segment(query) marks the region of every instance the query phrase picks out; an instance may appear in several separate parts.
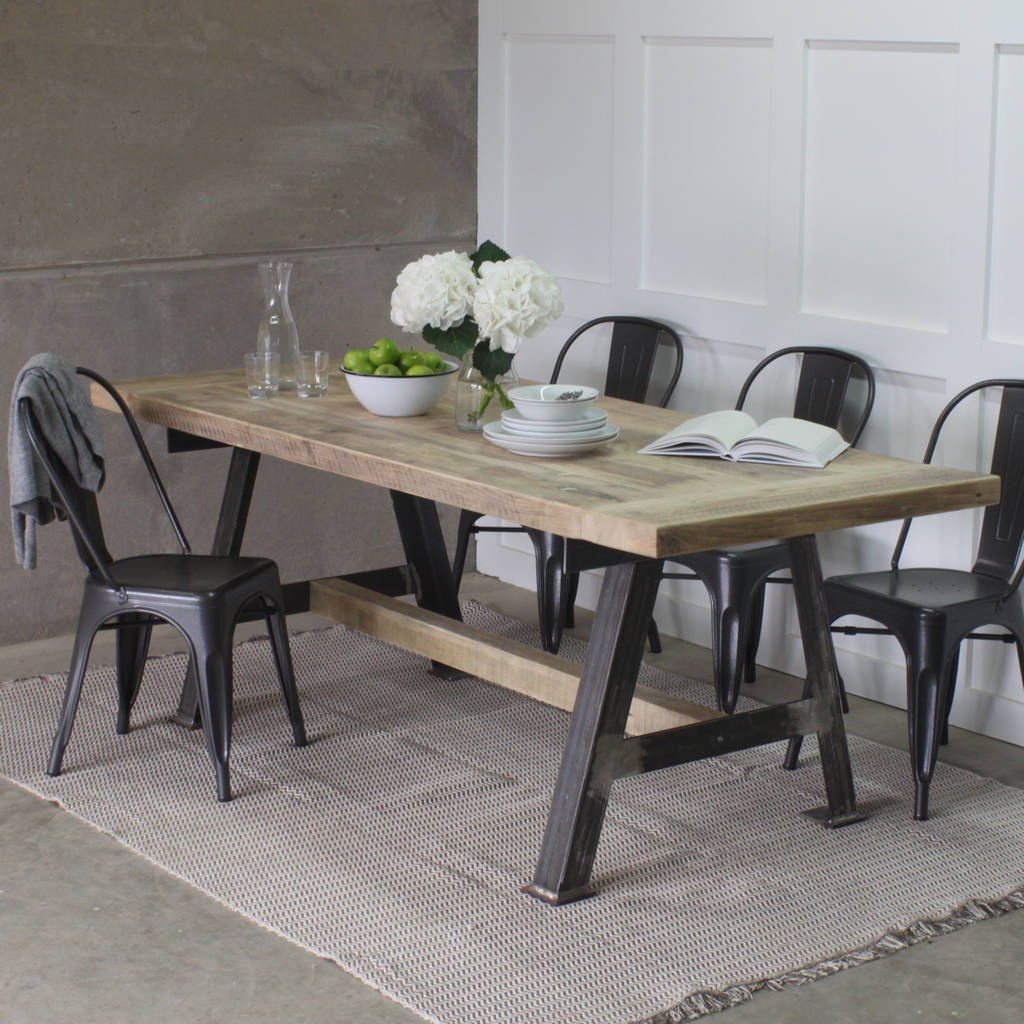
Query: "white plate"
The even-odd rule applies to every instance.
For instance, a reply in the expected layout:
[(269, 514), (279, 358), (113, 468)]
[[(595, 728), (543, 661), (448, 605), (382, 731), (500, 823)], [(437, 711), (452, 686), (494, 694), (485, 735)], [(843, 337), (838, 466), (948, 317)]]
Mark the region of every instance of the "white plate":
[(555, 457), (580, 454), (593, 449), (618, 437), (619, 428), (608, 424), (599, 434), (573, 438), (562, 437), (548, 438), (523, 436), (509, 431), (499, 422), (484, 424), (483, 434), (491, 442), (517, 454), (539, 457)]
[(544, 421), (532, 420), (523, 416), (519, 411), (514, 409), (504, 411), (501, 416), (501, 422), (504, 428), (510, 432), (524, 435), (549, 437), (574, 435), (597, 432), (604, 428), (607, 421), (607, 414), (604, 410), (592, 409), (582, 410), (578, 418), (566, 421)]

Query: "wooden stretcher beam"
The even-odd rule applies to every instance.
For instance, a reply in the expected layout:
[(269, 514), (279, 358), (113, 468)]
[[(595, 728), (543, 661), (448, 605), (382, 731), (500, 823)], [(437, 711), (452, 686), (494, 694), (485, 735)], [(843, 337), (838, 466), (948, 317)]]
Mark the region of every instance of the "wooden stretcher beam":
[[(582, 665), (564, 658), (494, 634), (339, 579), (314, 580), (310, 586), (310, 611), (428, 658), (569, 712), (573, 709)], [(638, 685), (627, 724), (627, 734), (637, 735), (721, 717), (718, 711)]]

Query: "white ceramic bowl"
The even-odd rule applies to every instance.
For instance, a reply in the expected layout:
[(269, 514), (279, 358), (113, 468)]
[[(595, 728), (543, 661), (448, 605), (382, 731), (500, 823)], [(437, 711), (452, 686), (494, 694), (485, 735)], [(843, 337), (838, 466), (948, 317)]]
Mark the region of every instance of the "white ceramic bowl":
[(342, 368), (342, 372), (351, 391), (362, 406), (375, 415), (390, 417), (410, 417), (427, 413), (443, 398), (450, 386), (459, 364), (445, 360), (447, 369), (439, 373), (416, 376), (385, 376), (358, 374)]
[[(583, 385), (561, 384), (519, 386), (508, 391), (508, 396), (522, 416), (528, 419), (546, 421), (566, 421), (579, 418), (590, 407), (599, 394), (596, 389)], [(562, 395), (575, 396), (563, 398)]]

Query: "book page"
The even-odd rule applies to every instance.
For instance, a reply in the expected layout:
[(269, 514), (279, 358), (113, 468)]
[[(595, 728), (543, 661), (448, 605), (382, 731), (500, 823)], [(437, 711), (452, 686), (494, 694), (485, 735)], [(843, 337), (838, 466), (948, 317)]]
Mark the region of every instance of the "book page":
[(822, 467), (850, 446), (834, 428), (788, 416), (769, 420), (747, 433), (734, 447), (730, 455), (738, 461), (758, 461), (802, 464)]
[(643, 453), (676, 453), (692, 455), (722, 456), (741, 438), (756, 427), (756, 421), (748, 414), (739, 410), (721, 410), (692, 418), (639, 450)]

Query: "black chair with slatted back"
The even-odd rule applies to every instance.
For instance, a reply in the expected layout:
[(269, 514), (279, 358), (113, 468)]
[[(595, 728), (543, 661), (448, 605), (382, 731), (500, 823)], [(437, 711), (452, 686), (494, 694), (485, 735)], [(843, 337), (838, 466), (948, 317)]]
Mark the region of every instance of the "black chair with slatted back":
[(73, 726), (91, 645), (99, 628), (117, 629), (118, 733), (126, 733), (143, 672), (153, 625), (163, 621), (175, 626), (187, 641), (197, 681), (204, 739), (216, 773), (218, 800), (230, 800), (229, 757), (232, 719), (232, 639), (235, 626), (246, 606), (259, 607), (265, 616), (275, 664), (296, 747), (305, 745), (306, 739), (285, 625), (283, 597), (276, 564), (267, 558), (192, 555), (187, 539), (132, 414), (113, 386), (95, 372), (79, 366), (76, 372), (98, 384), (112, 397), (123, 415), (181, 549), (181, 554), (148, 554), (115, 559), (108, 549), (96, 494), (78, 485), (47, 441), (31, 399), (20, 397), (17, 404), (18, 419), (54, 487), (55, 503), (69, 522), (79, 556), (88, 569), (63, 704), (47, 767), (48, 775), (59, 775)]
[[(666, 324), (648, 318), (633, 316), (602, 316), (586, 322), (571, 334), (558, 353), (550, 380), (556, 384), (566, 356), (577, 341), (589, 332), (604, 325), (613, 325), (603, 394), (609, 397), (647, 403), (649, 395), (659, 406), (666, 406), (681, 374), (684, 355), (683, 344), (677, 332)], [(524, 526), (478, 526), (481, 513), (463, 509), (459, 520), (453, 570), (456, 586), (460, 583), (471, 536), (484, 532), (520, 532), (529, 535), (535, 551), (538, 609), (542, 643), (546, 651), (558, 652), (564, 627), (572, 625), (578, 574), (565, 572), (565, 538)], [(652, 382), (657, 357), (664, 348), (670, 352), (667, 370)]]
[[(833, 627), (833, 631), (846, 634), (879, 633), (894, 635), (901, 644), (907, 664), (908, 732), (915, 787), (914, 819), (927, 820), (929, 790), (936, 764), (939, 744), (947, 737), (947, 723), (954, 695), (961, 642), (967, 638), (1014, 642), (1024, 682), (1024, 607), (1019, 588), (1024, 569), (1019, 563), (1024, 537), (1024, 412), (1024, 379), (995, 379), (978, 382), (958, 393), (938, 415), (922, 461), (931, 463), (943, 428), (952, 413), (966, 398), (984, 391), (1002, 390), (990, 472), (1002, 478), (1001, 502), (984, 510), (975, 562), (971, 570), (926, 567), (900, 568), (899, 564), (912, 520), (904, 521), (887, 571), (847, 574), (826, 578), (824, 589), (831, 623), (851, 614), (881, 623), (884, 629), (850, 625)], [(791, 742), (785, 767), (795, 768), (800, 744)], [(1004, 633), (974, 632), (988, 624), (1004, 628)]]
[[(755, 660), (760, 640), (766, 582), (791, 583), (789, 577), (772, 577), (773, 573), (790, 568), (789, 548), (783, 542), (771, 542), (685, 554), (667, 559), (666, 564), (686, 566), (689, 572), (663, 571), (662, 578), (702, 580), (710, 596), (712, 616), (712, 649), (717, 701), (722, 712), (733, 712), (742, 682), (754, 683), (756, 676)], [(748, 376), (740, 391), (735, 408), (742, 409), (754, 384), (767, 368), (781, 359), (799, 359), (799, 373), (792, 416), (844, 430), (845, 439), (856, 445), (873, 406), (875, 387), (874, 376), (867, 362), (857, 355), (832, 348), (794, 346), (778, 350), (759, 362)], [(851, 395), (850, 383), (857, 377), (863, 382), (858, 395)], [(654, 631), (652, 649), (660, 650)]]

